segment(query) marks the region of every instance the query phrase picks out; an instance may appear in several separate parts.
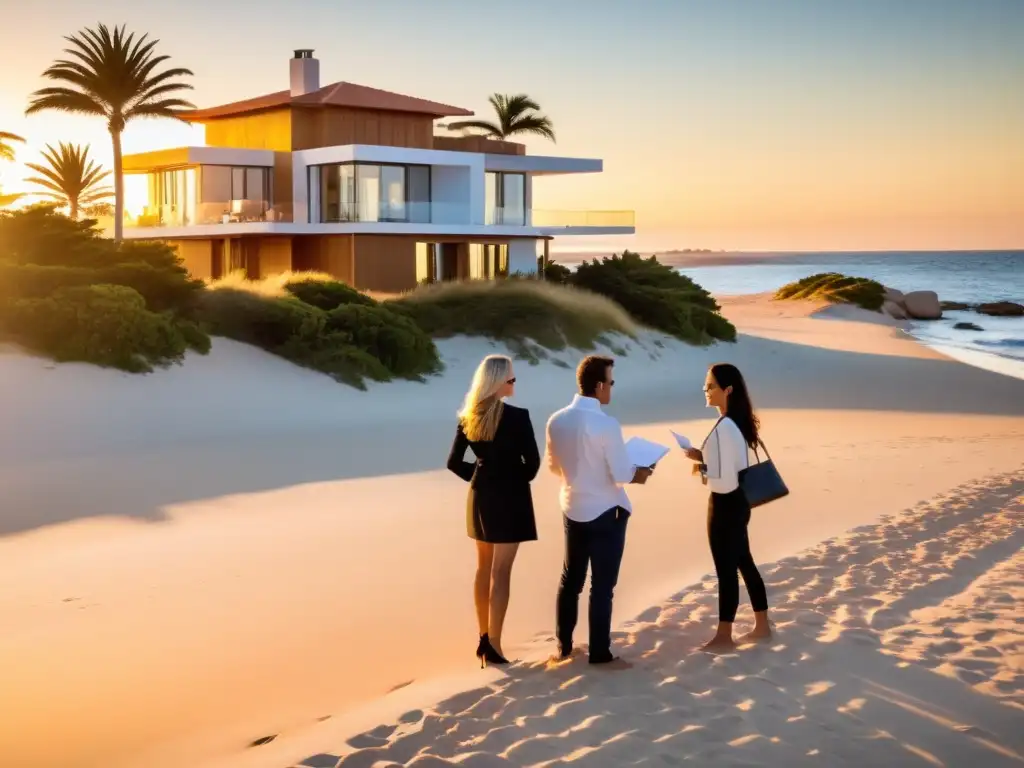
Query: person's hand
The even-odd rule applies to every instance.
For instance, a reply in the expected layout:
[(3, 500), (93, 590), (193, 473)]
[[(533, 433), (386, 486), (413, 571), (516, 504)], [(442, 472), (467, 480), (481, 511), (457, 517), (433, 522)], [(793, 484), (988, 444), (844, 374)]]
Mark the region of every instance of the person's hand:
[(635, 484), (645, 484), (647, 480), (653, 472), (652, 468), (637, 467), (631, 482)]
[(690, 448), (685, 450), (685, 455), (691, 460), (698, 463), (703, 463), (703, 457), (702, 453), (699, 449), (695, 448)]

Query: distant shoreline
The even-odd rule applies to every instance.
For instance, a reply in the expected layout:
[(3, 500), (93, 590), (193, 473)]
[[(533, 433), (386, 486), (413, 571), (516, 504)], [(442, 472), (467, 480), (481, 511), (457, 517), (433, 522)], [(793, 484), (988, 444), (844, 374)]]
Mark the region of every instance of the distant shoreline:
[[(785, 264), (812, 264), (832, 260), (841, 260), (859, 256), (877, 256), (881, 254), (906, 255), (927, 254), (1019, 254), (1024, 260), (1024, 249), (993, 250), (983, 249), (952, 251), (907, 250), (881, 251), (842, 251), (758, 252), (664, 252), (652, 251), (640, 252), (643, 257), (655, 255), (661, 263), (676, 267), (695, 267), (741, 265)], [(552, 259), (558, 263), (568, 265), (576, 264), (596, 258), (613, 255), (610, 251), (581, 253), (560, 252), (552, 253)]]

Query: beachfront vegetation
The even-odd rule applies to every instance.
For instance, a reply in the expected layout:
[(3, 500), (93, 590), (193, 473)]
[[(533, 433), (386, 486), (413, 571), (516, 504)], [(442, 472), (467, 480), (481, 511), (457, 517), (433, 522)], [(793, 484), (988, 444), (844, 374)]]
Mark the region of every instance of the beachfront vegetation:
[(24, 143), (25, 139), (20, 136), (6, 131), (0, 131), (0, 160), (7, 161), (13, 161), (15, 157), (15, 151), (12, 142)]
[(540, 105), (526, 94), (510, 95), (495, 93), (488, 98), (497, 118), (495, 122), (483, 120), (468, 120), (449, 123), (447, 127), (451, 130), (467, 131), (478, 131), (481, 136), (502, 140), (522, 134), (538, 135), (555, 142), (555, 134), (552, 121), (540, 112)]
[(510, 279), (491, 281), (448, 282), (422, 286), (398, 298), (386, 302), (393, 310), (405, 314), (433, 337), (444, 338), (458, 335), (479, 336), (512, 343), (530, 340), (549, 350), (559, 350), (569, 346), (580, 349), (591, 349), (604, 334), (617, 333), (633, 336), (638, 328), (626, 312), (614, 302), (590, 292), (529, 279)]
[(42, 154), (46, 164), (25, 163), (26, 167), (38, 174), (25, 180), (42, 188), (38, 194), (51, 200), (63, 207), (67, 207), (71, 220), (77, 220), (81, 209), (89, 216), (93, 211), (93, 207), (112, 196), (113, 190), (102, 183), (110, 176), (110, 171), (105, 171), (89, 157), (89, 146), (60, 143), (57, 149), (48, 144)]
[(117, 242), (101, 237), (94, 220), (74, 221), (48, 204), (0, 214), (0, 338), (60, 361), (81, 361), (140, 373), (181, 360), (188, 349), (206, 353), (213, 335), (252, 345), (356, 387), (365, 387), (365, 380), (420, 379), (443, 368), (434, 339), (462, 335), (484, 337), (503, 342), (530, 362), (546, 357), (546, 350), (591, 349), (618, 334), (634, 338), (642, 326), (656, 327), (693, 342), (730, 337), (731, 326), (717, 314), (717, 304), (700, 287), (657, 262), (628, 253), (581, 266), (567, 285), (513, 276), (508, 279), (425, 285), (402, 295), (379, 300), (321, 273), (288, 273), (251, 281), (239, 272), (209, 283), (190, 278), (172, 247), (156, 242)]
[(52, 206), (35, 206), (21, 211), (0, 213), (0, 331), (6, 340), (14, 341), (29, 350), (62, 361), (83, 361), (138, 373), (181, 360), (187, 348), (208, 352), (210, 339), (192, 321), (196, 298), (203, 284), (189, 278), (173, 250), (163, 244), (120, 243), (101, 237), (93, 221), (76, 222), (55, 212)]
[(137, 38), (134, 33), (126, 33), (124, 27), (109, 28), (102, 23), (94, 29), (88, 28), (65, 38), (69, 45), (64, 52), (68, 58), (57, 60), (43, 72), (43, 77), (58, 84), (34, 91), (26, 115), (50, 110), (101, 117), (106, 123), (112, 139), (115, 205), (114, 220), (114, 241), (121, 242), (123, 230), (124, 198), (121, 137), (127, 122), (137, 118), (177, 118), (181, 110), (195, 108), (191, 103), (178, 97), (181, 92), (193, 88), (181, 79), (194, 73), (184, 68), (159, 69), (170, 57), (154, 53), (159, 40), (151, 40), (144, 34)]
[(652, 256), (646, 259), (629, 250), (621, 254), (581, 263), (575, 271), (551, 262), (544, 273), (547, 281), (584, 289), (612, 300), (627, 311), (637, 324), (665, 332), (688, 343), (707, 344), (716, 341), (734, 341), (736, 337), (735, 327), (720, 314), (720, 307), (709, 293), (689, 278)]
[(776, 292), (775, 299), (782, 300), (817, 299), (835, 303), (847, 303), (872, 311), (880, 311), (885, 300), (885, 288), (882, 284), (866, 278), (852, 277), (836, 273), (818, 273), (784, 286)]
[(198, 316), (201, 323), (210, 333), (257, 346), (302, 366), (323, 372), (338, 380), (365, 389), (364, 380), (385, 381), (395, 378), (419, 379), (441, 369), (440, 358), (431, 338), (409, 318), (381, 303), (325, 275), (309, 274), (285, 274), (259, 281), (249, 281), (239, 274), (213, 282), (200, 298)]

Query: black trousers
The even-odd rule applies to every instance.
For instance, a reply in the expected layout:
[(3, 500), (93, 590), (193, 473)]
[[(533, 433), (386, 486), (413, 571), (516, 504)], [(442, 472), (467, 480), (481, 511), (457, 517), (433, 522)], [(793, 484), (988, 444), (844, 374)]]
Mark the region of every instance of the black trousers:
[(741, 573), (755, 612), (767, 611), (768, 604), (765, 586), (751, 555), (747, 528), (751, 517), (751, 509), (742, 490), (738, 489), (728, 494), (711, 494), (709, 499), (707, 528), (709, 541), (719, 586), (719, 620), (723, 622), (733, 622), (739, 605), (739, 582), (737, 571)]
[(615, 506), (591, 522), (577, 522), (564, 517), (565, 535), (565, 557), (557, 599), (557, 621), (556, 632), (562, 655), (569, 655), (573, 646), (573, 633), (577, 622), (579, 597), (583, 589), (589, 564), (591, 572), (591, 585), (589, 605), (589, 656), (592, 663), (611, 661), (611, 627), (613, 592), (616, 585), (623, 554), (629, 511)]

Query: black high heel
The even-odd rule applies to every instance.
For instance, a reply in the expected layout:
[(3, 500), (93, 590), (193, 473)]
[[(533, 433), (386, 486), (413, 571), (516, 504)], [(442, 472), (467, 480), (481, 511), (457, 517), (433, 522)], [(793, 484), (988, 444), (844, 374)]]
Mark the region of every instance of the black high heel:
[(481, 661), (481, 669), (485, 668), (487, 663), (501, 665), (510, 663), (509, 661), (498, 653), (489, 642), (489, 636), (485, 632), (480, 638), (476, 653), (477, 658)]

